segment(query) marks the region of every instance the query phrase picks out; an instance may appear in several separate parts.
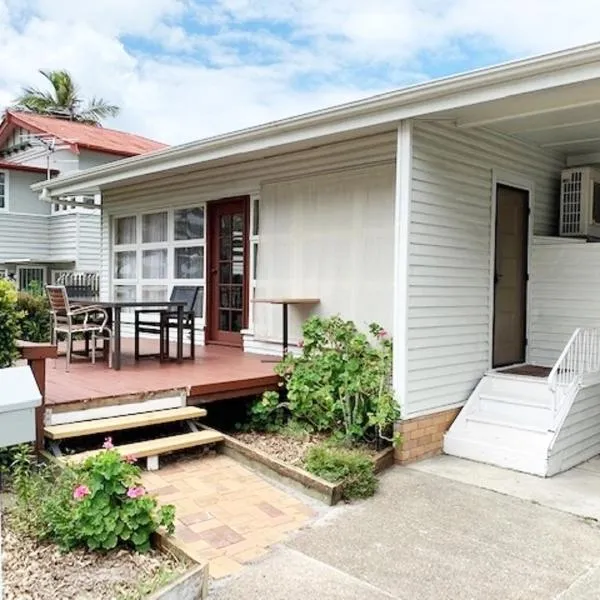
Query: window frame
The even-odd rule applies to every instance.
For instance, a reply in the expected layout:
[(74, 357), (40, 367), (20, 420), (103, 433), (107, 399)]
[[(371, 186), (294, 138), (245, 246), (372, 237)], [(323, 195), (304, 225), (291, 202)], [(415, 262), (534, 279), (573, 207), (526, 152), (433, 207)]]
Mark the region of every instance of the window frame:
[[(168, 299), (174, 286), (201, 286), (202, 301), (198, 304), (201, 314), (196, 316), (196, 322), (202, 325), (205, 321), (206, 307), (206, 284), (207, 254), (206, 250), (207, 224), (206, 220), (207, 212), (206, 202), (199, 202), (192, 205), (179, 205), (162, 208), (149, 207), (145, 210), (112, 215), (110, 222), (110, 288), (112, 297), (119, 286), (135, 286), (135, 296), (137, 301), (142, 301), (144, 287), (166, 286)], [(183, 240), (175, 240), (175, 211), (202, 209), (204, 218), (203, 237), (199, 238)], [(181, 279), (175, 277), (175, 248), (202, 248), (202, 278)], [(143, 215), (167, 213), (167, 240), (160, 242), (142, 242), (143, 224)], [(143, 278), (143, 252), (147, 250), (166, 250), (167, 256), (166, 278)], [(134, 251), (136, 257), (135, 278), (118, 279), (115, 275), (115, 260), (117, 252), (127, 252)], [(117, 224), (118, 219), (135, 217), (135, 223), (136, 239), (134, 244), (116, 244)]]
[(3, 176), (4, 188), (3, 195), (0, 196), (2, 199), (2, 204), (0, 207), (0, 212), (9, 212), (9, 199), (10, 193), (9, 186), (10, 188), (9, 177), (9, 170), (0, 170), (0, 176)]

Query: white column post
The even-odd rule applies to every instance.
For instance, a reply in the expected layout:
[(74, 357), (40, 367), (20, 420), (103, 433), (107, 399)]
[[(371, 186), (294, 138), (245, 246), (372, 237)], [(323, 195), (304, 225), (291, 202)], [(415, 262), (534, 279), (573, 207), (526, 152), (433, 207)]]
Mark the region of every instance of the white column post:
[(406, 406), (407, 393), (408, 300), (409, 232), (412, 190), (412, 150), (413, 134), (411, 121), (403, 120), (398, 128), (397, 137), (394, 236), (394, 287), (393, 310), (393, 385), (397, 399), (404, 414)]

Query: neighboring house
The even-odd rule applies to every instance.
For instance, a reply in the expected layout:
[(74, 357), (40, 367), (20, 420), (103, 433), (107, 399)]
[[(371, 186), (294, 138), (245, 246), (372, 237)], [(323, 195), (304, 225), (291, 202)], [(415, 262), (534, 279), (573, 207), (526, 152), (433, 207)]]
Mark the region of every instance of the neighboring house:
[[(393, 382), (403, 414), (398, 427), (405, 440), (396, 457), (401, 463), (445, 450), (450, 453), (542, 475), (559, 472), (600, 452), (600, 335), (600, 244), (593, 243), (593, 221), (600, 221), (600, 198), (590, 170), (563, 172), (566, 168), (600, 164), (600, 45), (592, 45), (430, 82), (322, 111), (165, 150), (147, 157), (137, 157), (33, 186), (54, 197), (102, 191), (102, 294), (142, 298), (165, 297), (173, 284), (198, 284), (205, 290), (198, 337), (203, 343), (228, 341), (248, 352), (277, 352), (281, 334), (280, 307), (252, 303), (252, 299), (278, 296), (320, 298), (320, 314), (338, 313), (363, 325), (375, 320), (394, 334)], [(306, 311), (292, 311), (291, 336), (297, 340)], [(501, 367), (526, 364), (509, 372)]]
[(31, 190), (32, 184), (57, 175), (71, 173), (127, 157), (149, 152), (165, 147), (165, 145), (136, 135), (61, 119), (8, 110), (0, 125), (0, 275), (12, 274), (20, 287), (25, 287), (33, 280), (42, 284), (51, 282), (53, 273), (60, 271), (98, 272), (100, 265), (100, 210), (83, 210), (79, 205), (87, 204), (95, 206), (100, 204), (99, 195), (77, 196), (70, 198), (71, 204), (48, 203), (39, 199), (39, 195)]

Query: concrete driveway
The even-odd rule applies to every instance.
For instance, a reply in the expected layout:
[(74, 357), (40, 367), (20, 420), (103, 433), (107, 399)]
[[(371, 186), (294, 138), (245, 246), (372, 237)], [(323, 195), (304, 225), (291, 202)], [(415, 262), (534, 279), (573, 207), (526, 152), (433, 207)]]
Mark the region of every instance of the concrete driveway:
[(600, 528), (596, 522), (517, 498), (413, 469), (396, 467), (383, 477), (380, 491), (373, 499), (350, 506), (336, 508), (307, 529), (273, 550), (266, 558), (244, 569), (237, 575), (213, 584), (209, 598), (213, 600), (352, 600), (356, 599), (457, 600), (542, 600), (559, 598), (563, 600), (596, 600), (600, 598)]

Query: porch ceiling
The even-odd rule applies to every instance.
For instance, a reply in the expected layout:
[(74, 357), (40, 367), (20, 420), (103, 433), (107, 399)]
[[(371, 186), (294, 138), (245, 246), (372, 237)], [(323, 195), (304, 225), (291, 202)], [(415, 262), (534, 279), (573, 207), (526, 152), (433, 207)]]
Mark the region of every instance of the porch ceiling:
[(600, 78), (574, 84), (512, 96), (498, 100), (476, 104), (438, 113), (431, 117), (454, 121), (459, 128), (466, 129), (483, 127), (518, 138), (526, 142), (557, 151), (565, 155), (569, 165), (600, 163)]

